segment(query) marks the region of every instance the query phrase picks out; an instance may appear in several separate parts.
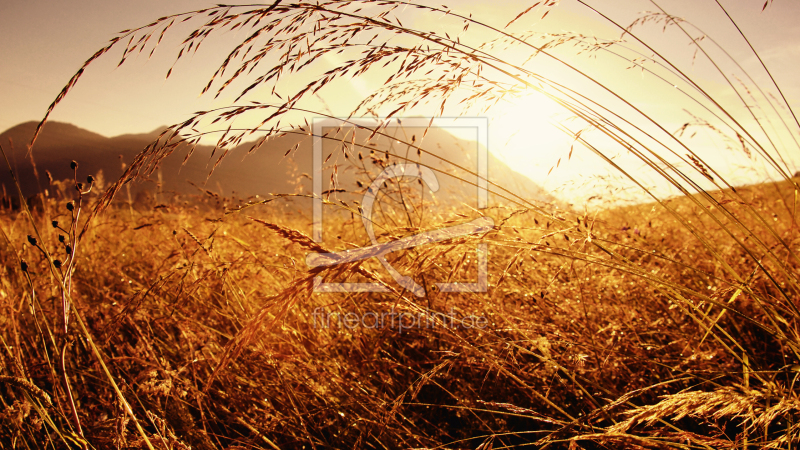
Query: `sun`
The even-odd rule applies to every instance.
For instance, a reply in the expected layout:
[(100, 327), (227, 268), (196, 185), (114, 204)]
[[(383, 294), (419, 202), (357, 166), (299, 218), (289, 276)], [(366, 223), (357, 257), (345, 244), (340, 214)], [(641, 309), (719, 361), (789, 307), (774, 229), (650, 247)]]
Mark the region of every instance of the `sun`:
[(546, 174), (549, 168), (557, 162), (558, 158), (566, 154), (573, 140), (558, 126), (571, 116), (568, 110), (540, 92), (532, 91), (531, 92), (498, 104), (489, 110), (490, 118), (489, 132), (490, 142), (490, 151), (517, 171), (537, 182)]

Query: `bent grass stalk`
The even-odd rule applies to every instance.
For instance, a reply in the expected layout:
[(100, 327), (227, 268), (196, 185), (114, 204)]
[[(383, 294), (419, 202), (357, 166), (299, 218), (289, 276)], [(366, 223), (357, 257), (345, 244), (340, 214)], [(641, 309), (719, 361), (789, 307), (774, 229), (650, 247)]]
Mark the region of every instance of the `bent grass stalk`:
[[(557, 126), (654, 201), (650, 214), (641, 208), (629, 215), (619, 209), (595, 215), (550, 211), (489, 180), (492, 192), (510, 203), (499, 210), (496, 231), (479, 237), (502, 255), (491, 295), (477, 302), (497, 323), (493, 332), (477, 337), (448, 332), (436, 336), (437, 345), (415, 334), (414, 346), (432, 367), (404, 360), (383, 334), (363, 335), (386, 359), (348, 356), (367, 365), (389, 364), (385, 377), (400, 388), (380, 386), (365, 377), (345, 392), (324, 382), (356, 371), (337, 338), (311, 328), (302, 313), (321, 300), (308, 295), (318, 274), (327, 280), (358, 276), (378, 282), (382, 279), (363, 262), (290, 273), (285, 264), (253, 316), (247, 310), (258, 289), (245, 293), (229, 273), (255, 274), (210, 252), (224, 221), (215, 218), (207, 239), (181, 225), (196, 247), (193, 252), (173, 234), (186, 265), (170, 269), (160, 296), (180, 298), (191, 274), (192, 286), (223, 302), (208, 308), (215, 320), (194, 330), (214, 329), (208, 354), (188, 362), (154, 363), (154, 372), (193, 396), (206, 438), (190, 435), (186, 418), (157, 402), (146, 411), (155, 428), (159, 419), (194, 439), (193, 445), (209, 445), (211, 434), (238, 433), (224, 417), (235, 413), (221, 402), (240, 392), (220, 389), (228, 382), (254, 394), (255, 404), (288, 422), (270, 425), (290, 441), (325, 447), (342, 432), (351, 445), (426, 447), (479, 442), (480, 447), (565, 444), (575, 449), (582, 440), (602, 446), (732, 448), (753, 445), (785, 449), (800, 435), (794, 419), (800, 408), (792, 378), (800, 353), (797, 264), (794, 233), (795, 209), (787, 204), (782, 192), (790, 190), (796, 203), (798, 188), (782, 149), (758, 117), (707, 48), (688, 32), (687, 23), (661, 9), (626, 28), (585, 0), (577, 1), (623, 33), (619, 41), (599, 42), (577, 35), (556, 35), (539, 45), (532, 34), (517, 34), (505, 29), (533, 10), (547, 15), (556, 1), (529, 8), (502, 28), (440, 6), (388, 0), (359, 2), (345, 1), (240, 6), (226, 5), (163, 17), (143, 27), (124, 31), (90, 58), (57, 96), (32, 137), (31, 150), (50, 114), (97, 59), (122, 46), (121, 66), (132, 54), (153, 53), (167, 33), (178, 33), (182, 22), (203, 22), (182, 40), (176, 63), (213, 35), (238, 28), (251, 30), (212, 74), (202, 94), (236, 93), (233, 106), (198, 112), (167, 130), (139, 154), (120, 180), (106, 192), (79, 233), (75, 216), (70, 231), (74, 249), (100, 211), (111, 215), (110, 200), (128, 182), (153, 172), (161, 161), (179, 148), (194, 147), (210, 134), (218, 134), (215, 166), (249, 135), (262, 134), (250, 151), (263, 146), (270, 138), (293, 133), (312, 135), (307, 124), (282, 124), (295, 112), (312, 112), (300, 102), (342, 79), (380, 74), (380, 65), (397, 68), (380, 90), (364, 99), (350, 116), (388, 111), (387, 118), (406, 114), (434, 99), (441, 115), (449, 99), (469, 107), (481, 102), (487, 106), (528, 89), (541, 93), (572, 113), (581, 127)], [(695, 116), (696, 123), (723, 134), (726, 128), (749, 156), (751, 148), (785, 183), (776, 189), (787, 209), (782, 218), (741, 187), (732, 186), (691, 144), (637, 104), (636, 100), (557, 52), (568, 43), (578, 42), (587, 51), (622, 58), (686, 97), (719, 125)], [(736, 112), (633, 30), (657, 20), (678, 28), (724, 79), (755, 125), (754, 132)], [(154, 448), (117, 385), (71, 297), (74, 256), (63, 278), (42, 244), (41, 250), (61, 291), (65, 328), (70, 310), (110, 385), (148, 447)], [(460, 244), (451, 242), (409, 252), (396, 261), (417, 277), (452, 277), (465, 262), (436, 263)], [(597, 133), (631, 154), (684, 197), (680, 203), (648, 187), (642, 175), (615, 160), (593, 133)], [(577, 75), (581, 82), (563, 82), (510, 59), (493, 46), (501, 41), (548, 59)], [(439, 426), (408, 408), (443, 404), (445, 398), (454, 402), (453, 422), (468, 420), (480, 431), (463, 437), (454, 426)], [(390, 285), (391, 302), (351, 294), (336, 307), (362, 311), (362, 303), (424, 311), (433, 310)], [(458, 36), (402, 24), (403, 9), (442, 16), (464, 27)], [(291, 226), (250, 217), (295, 247), (331, 252)], [(648, 218), (648, 229), (664, 229), (687, 242), (682, 252), (667, 243), (650, 241), (638, 227), (632, 237), (625, 217)], [(351, 59), (319, 74), (304, 86), (285, 85), (287, 77), (313, 72), (315, 61), (344, 52)], [(281, 448), (282, 441), (257, 428), (267, 415), (247, 410), (253, 416), (234, 421), (271, 448)], [(520, 417), (553, 425), (531, 441), (532, 432), (499, 420), (509, 409)], [(492, 392), (499, 401), (484, 401), (473, 378), (493, 375), (509, 383)], [(274, 369), (279, 389), (270, 390), (247, 378), (248, 363), (265, 373)], [(797, 125), (796, 116), (766, 65), (720, 2), (716, 2), (759, 60)], [(395, 139), (407, 148), (439, 157), (421, 144), (391, 136), (380, 126), (368, 130), (370, 137)], [(626, 384), (600, 379), (583, 368), (588, 361), (596, 370), (641, 377)], [(280, 195), (224, 211), (223, 220), (236, 224), (238, 211), (292, 196)], [(762, 88), (734, 61), (781, 121), (796, 144), (794, 133)], [(256, 266), (268, 266), (253, 249), (259, 237), (236, 240)], [(471, 44), (466, 37), (478, 27), (498, 34), (498, 41)], [(259, 127), (233, 128), (234, 119), (261, 114)], [(541, 315), (505, 304), (521, 294)], [(389, 238), (399, 239), (405, 231), (398, 223), (379, 225)], [(669, 323), (665, 337), (654, 335), (636, 315), (652, 319), (652, 328)], [(360, 216), (359, 208), (326, 199), (322, 203)], [(623, 45), (626, 36), (646, 50), (644, 61), (667, 72), (644, 66), (641, 51)], [(255, 100), (254, 90), (272, 87), (273, 101)], [(397, 185), (403, 215), (413, 225), (404, 191)], [(422, 386), (436, 386), (440, 403), (414, 401), (419, 396), (437, 399)], [(505, 402), (508, 397), (546, 409), (547, 413)], [(348, 143), (337, 134), (314, 137), (339, 141), (346, 157)], [(188, 384), (171, 373), (190, 370), (195, 381)], [(386, 149), (387, 158), (416, 163), (412, 158)], [(607, 294), (625, 286), (631, 286), (626, 300)], [(202, 254), (214, 267), (198, 276)], [(448, 166), (476, 175), (457, 161), (443, 160)], [(36, 237), (44, 243), (31, 213), (25, 208)], [(145, 390), (154, 396), (162, 388), (154, 380)], [(71, 400), (73, 423), (80, 430), (77, 407)], [(625, 303), (653, 302), (628, 312)], [(70, 391), (63, 349), (61, 372)], [(698, 356), (716, 358), (719, 364), (696, 362)], [(142, 342), (170, 339), (150, 339), (133, 324)], [(446, 368), (456, 378), (435, 379)], [(367, 429), (355, 438), (343, 429)], [(470, 297), (456, 297), (454, 303), (470, 305)], [(166, 282), (184, 270), (179, 285)], [(393, 365), (410, 368), (405, 379)], [(297, 373), (279, 368), (287, 363), (299, 368)], [(525, 263), (542, 273), (524, 274)], [(166, 399), (185, 402), (170, 390)], [(677, 342), (684, 350), (664, 351)], [(165, 420), (151, 415), (162, 407)], [(324, 423), (340, 424), (335, 434)], [(140, 377), (157, 379), (143, 368)], [(351, 141), (352, 150), (369, 146)], [(280, 413), (273, 400), (291, 412)], [(196, 370), (205, 376), (199, 387)]]

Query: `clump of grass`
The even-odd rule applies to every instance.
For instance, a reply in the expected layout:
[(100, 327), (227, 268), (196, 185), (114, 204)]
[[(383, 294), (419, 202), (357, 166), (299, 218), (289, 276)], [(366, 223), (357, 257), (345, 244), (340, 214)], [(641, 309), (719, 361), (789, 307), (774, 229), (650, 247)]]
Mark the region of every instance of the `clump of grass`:
[[(796, 216), (797, 185), (778, 137), (795, 136), (794, 113), (773, 116), (787, 131), (722, 102), (638, 35), (641, 27), (656, 24), (686, 33), (699, 53), (717, 67), (726, 56), (697, 39), (688, 23), (658, 8), (627, 28), (579, 0), (621, 31), (622, 39), (602, 42), (576, 34), (515, 34), (443, 7), (392, 1), (282, 4), (259, 7), (222, 6), (164, 18), (121, 34), (94, 55), (67, 85), (50, 110), (69, 92), (89, 64), (117, 47), (124, 47), (122, 61), (137, 52), (152, 52), (162, 36), (183, 20), (202, 22), (184, 40), (179, 59), (213, 35), (229, 29), (251, 29), (212, 76), (206, 92), (236, 89), (243, 100), (257, 87), (275, 89), (275, 102), (257, 101), (200, 113), (168, 130), (142, 152), (119, 181), (94, 200), (93, 217), (81, 219), (85, 192), (78, 188), (69, 217), (38, 218), (27, 212), (27, 224), (38, 230), (41, 220), (59, 220), (51, 234), (36, 232), (28, 246), (19, 215), (2, 216), (7, 252), (3, 253), (2, 301), (4, 307), (2, 397), (6, 421), (0, 432), (31, 447), (298, 448), (424, 448), (461, 447), (790, 448), (798, 440), (796, 379), (798, 374)], [(118, 190), (182, 146), (199, 144), (204, 123), (222, 122), (216, 147), (221, 156), (248, 136), (261, 133), (253, 151), (281, 132), (311, 133), (307, 124), (280, 125), (290, 113), (304, 110), (301, 101), (340, 78), (372, 73), (387, 62), (394, 71), (386, 87), (365, 100), (352, 115), (388, 108), (390, 116), (408, 113), (427, 99), (485, 104), (527, 88), (540, 91), (575, 114), (574, 124), (561, 127), (650, 197), (653, 203), (582, 212), (544, 208), (490, 181), (490, 189), (506, 201), (480, 213), (492, 216), (497, 226), (490, 233), (413, 249), (389, 258), (397, 269), (425, 285), (471, 278), (478, 269), (473, 245), (487, 242), (491, 251), (488, 293), (478, 294), (435, 292), (421, 300), (395, 285), (372, 260), (308, 270), (305, 253), (338, 250), (363, 243), (358, 206), (325, 196), (326, 209), (345, 211), (328, 225), (334, 244), (315, 242), (306, 232), (308, 219), (271, 208), (287, 195), (225, 209), (227, 201), (205, 197), (202, 210), (174, 203), (133, 212), (108, 206)], [(676, 132), (643, 109), (625, 88), (616, 90), (563, 53), (569, 43), (582, 52), (619, 57), (684, 95), (702, 114)], [(681, 133), (697, 126), (725, 135), (750, 157), (764, 161), (782, 181), (746, 188), (731, 185)], [(452, 224), (452, 211), (439, 207), (416, 223), (408, 212), (431, 202), (397, 182), (380, 198), (382, 239), (396, 239), (423, 228)], [(402, 25), (400, 7), (455, 21), (465, 34), (457, 37)], [(389, 293), (313, 293), (316, 280), (383, 283)], [(576, 75), (564, 84), (542, 70), (497, 52), (507, 44), (524, 50), (534, 64), (544, 58)], [(424, 317), (426, 326), (343, 327), (347, 316)], [(742, 102), (751, 95), (767, 110), (778, 111), (763, 87), (744, 90), (725, 77)], [(385, 150), (361, 171), (370, 178), (391, 159), (414, 161), (404, 153)], [(610, 141), (629, 152), (645, 167), (635, 172), (602, 148)], [(314, 61), (342, 50), (351, 60), (314, 76)], [(366, 133), (398, 140), (413, 153), (434, 152), (416, 140), (398, 139), (380, 126)], [(72, 251), (57, 265), (47, 249), (56, 248), (60, 224)], [(279, 97), (288, 77), (311, 72), (311, 82)], [(261, 127), (237, 131), (233, 119), (263, 113)], [(350, 157), (370, 144), (330, 135)], [(469, 33), (480, 27), (499, 33), (497, 41), (471, 43)], [(648, 172), (682, 195), (673, 199), (647, 184)], [(485, 319), (485, 327), (452, 326), (468, 317)], [(521, 13), (546, 15), (554, 1)], [(45, 211), (59, 211), (56, 199), (45, 199)], [(80, 321), (80, 333), (68, 326), (71, 313)], [(258, 68), (261, 72), (242, 86), (236, 83)], [(320, 326), (319, 311), (335, 318)], [(458, 166), (465, 181), (474, 171)], [(60, 318), (60, 332), (48, 322)]]

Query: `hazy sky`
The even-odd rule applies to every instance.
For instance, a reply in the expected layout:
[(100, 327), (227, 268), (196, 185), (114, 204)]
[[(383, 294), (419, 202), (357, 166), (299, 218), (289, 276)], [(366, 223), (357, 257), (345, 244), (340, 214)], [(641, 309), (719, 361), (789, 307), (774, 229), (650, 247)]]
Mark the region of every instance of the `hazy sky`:
[[(47, 107), (82, 63), (120, 30), (146, 24), (160, 16), (211, 6), (218, 2), (182, 0), (77, 1), (3, 0), (0, 4), (0, 131), (25, 121), (41, 119)], [(167, 39), (150, 61), (143, 55), (117, 69), (120, 50), (93, 65), (66, 100), (57, 108), (51, 119), (73, 123), (83, 128), (109, 136), (134, 132), (143, 132), (184, 120), (195, 110), (217, 104), (198, 97), (201, 88), (234, 41), (223, 38), (205, 45), (203, 50), (177, 66), (174, 77), (166, 81), (163, 76), (174, 60), (179, 42)], [(800, 3), (795, 0), (777, 0), (762, 13), (763, 0), (721, 0), (759, 51), (794, 106), (800, 106), (800, 86), (797, 79), (800, 57)], [(494, 143), (506, 147), (491, 149), (524, 169), (520, 170), (544, 183), (542, 177), (564, 152), (552, 151), (541, 156), (513, 139), (517, 130), (525, 143), (525, 131), (537, 133), (538, 142), (564, 148), (563, 138), (540, 127), (530, 127), (516, 120), (539, 99), (534, 95), (515, 106), (496, 108), (491, 115), (505, 118), (494, 127)], [(755, 73), (756, 81), (763, 83), (767, 80), (757, 69), (756, 61), (712, 0), (664, 0), (658, 3), (670, 13), (687, 18), (727, 47), (744, 66)], [(528, 28), (554, 32), (577, 29), (585, 34), (608, 38), (619, 37), (619, 32), (573, 0), (563, 0), (559, 9), (543, 21), (539, 14), (529, 14), (515, 24), (516, 30)], [(447, 4), (455, 10), (473, 13), (476, 18), (502, 26), (535, 1), (462, 1)], [(337, 86), (336, 92), (322, 96), (336, 115), (345, 115), (351, 102), (381, 85), (381, 80), (367, 80)], [(588, 1), (626, 26), (641, 11), (655, 9), (649, 1), (618, 0)], [(609, 74), (608, 83), (618, 82), (635, 94), (636, 89), (655, 111), (675, 109), (680, 103), (668, 90), (666, 95), (656, 91), (648, 98), (648, 85), (632, 86), (629, 80)], [(648, 35), (671, 56), (691, 59), (692, 49), (675, 34), (662, 34), (659, 28)], [(715, 79), (710, 66), (701, 62), (691, 67), (692, 75), (707, 82), (711, 92), (724, 95), (725, 86)], [(571, 177), (570, 172), (583, 173), (596, 164), (595, 160), (575, 157), (571, 169), (561, 169), (561, 175), (550, 175), (551, 182), (560, 183)], [(429, 15), (403, 16), (405, 25), (437, 28), (440, 18)], [(545, 121), (554, 110), (543, 102), (537, 113)], [(610, 73), (601, 60), (597, 68), (600, 73)], [(667, 119), (678, 127), (685, 118)], [(233, 32), (228, 37), (242, 39), (244, 35)]]

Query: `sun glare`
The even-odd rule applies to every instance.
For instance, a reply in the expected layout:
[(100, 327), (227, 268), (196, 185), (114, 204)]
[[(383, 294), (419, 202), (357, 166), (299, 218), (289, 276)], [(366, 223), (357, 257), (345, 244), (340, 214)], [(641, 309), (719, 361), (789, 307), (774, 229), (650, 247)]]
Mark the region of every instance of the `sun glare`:
[(551, 167), (554, 167), (562, 156), (566, 159), (572, 139), (557, 126), (571, 116), (567, 110), (540, 92), (533, 92), (500, 104), (490, 110), (490, 151), (517, 171), (537, 182), (541, 182), (547, 177)]

